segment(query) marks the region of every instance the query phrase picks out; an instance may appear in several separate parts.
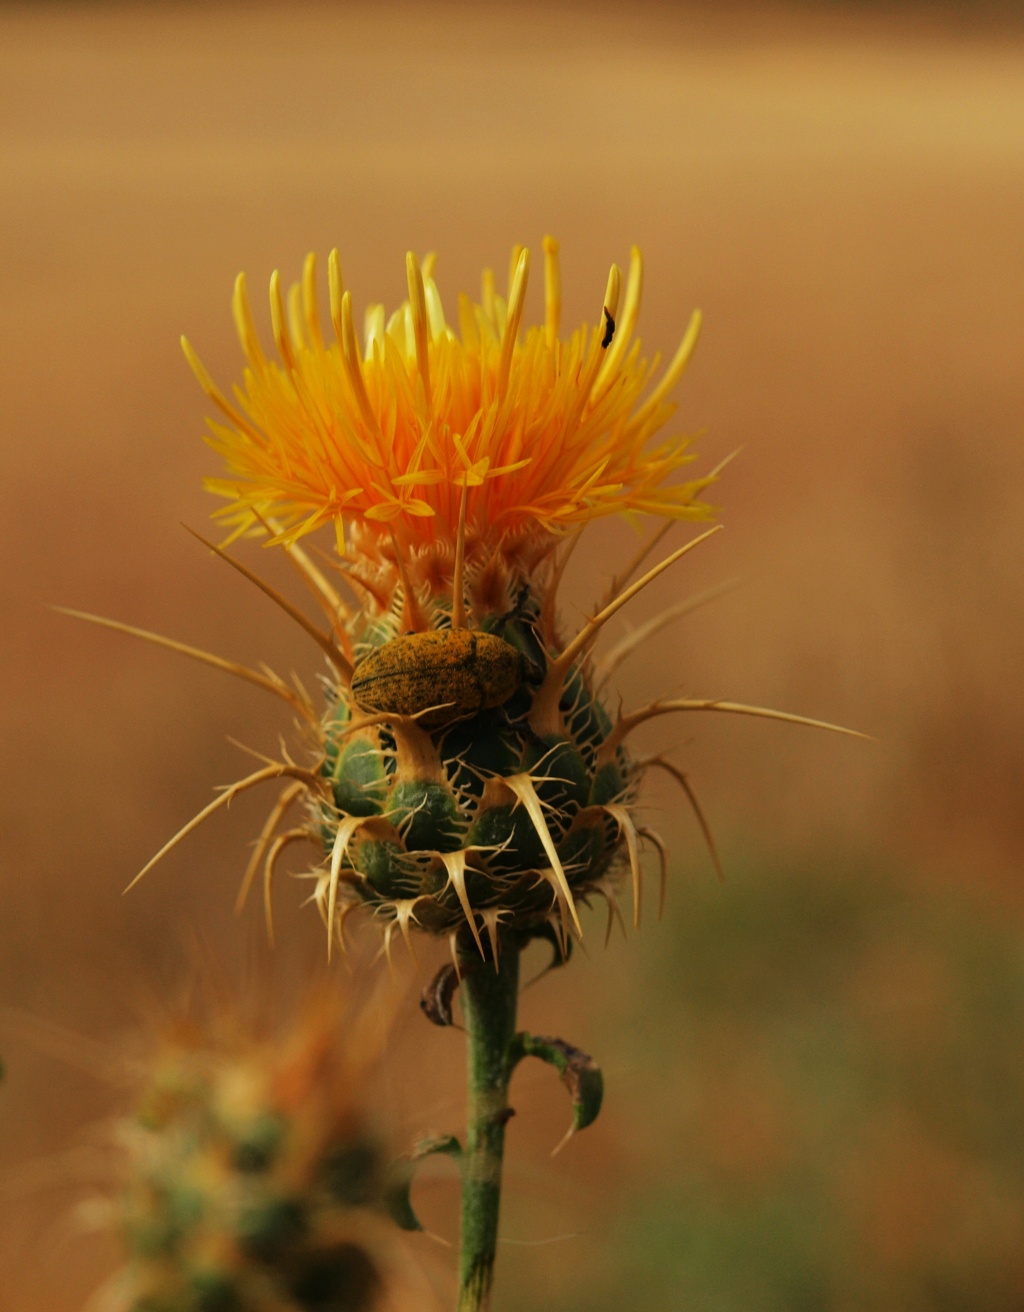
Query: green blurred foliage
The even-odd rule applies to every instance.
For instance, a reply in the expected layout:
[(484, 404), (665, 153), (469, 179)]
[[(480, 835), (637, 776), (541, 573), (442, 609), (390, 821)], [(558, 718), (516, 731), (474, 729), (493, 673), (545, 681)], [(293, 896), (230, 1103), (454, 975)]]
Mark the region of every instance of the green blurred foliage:
[(646, 1075), (636, 1106), (616, 1108), (634, 1127), (607, 1191), (615, 1203), (601, 1264), (581, 1273), (573, 1295), (542, 1301), (554, 1312), (618, 1312), (633, 1308), (721, 1312), (1015, 1312), (1024, 1307), (1024, 933), (954, 891), (914, 888), (905, 880), (825, 862), (815, 869), (732, 869), (727, 883), (675, 891), (671, 928), (639, 955), (627, 1023), (608, 1036), (606, 1051), (628, 1049), (631, 1064)]

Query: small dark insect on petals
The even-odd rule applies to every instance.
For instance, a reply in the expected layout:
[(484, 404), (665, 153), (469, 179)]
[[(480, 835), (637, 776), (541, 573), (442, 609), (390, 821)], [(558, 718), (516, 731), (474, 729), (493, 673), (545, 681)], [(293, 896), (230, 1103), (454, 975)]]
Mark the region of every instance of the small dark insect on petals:
[(604, 334), (602, 338), (601, 345), (602, 349), (607, 349), (613, 339), (615, 331), (615, 321), (608, 309), (604, 306)]

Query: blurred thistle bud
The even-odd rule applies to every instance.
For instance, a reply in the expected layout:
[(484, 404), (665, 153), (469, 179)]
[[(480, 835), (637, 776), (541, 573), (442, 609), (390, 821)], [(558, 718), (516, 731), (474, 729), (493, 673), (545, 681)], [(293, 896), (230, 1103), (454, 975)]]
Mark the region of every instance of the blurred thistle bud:
[(343, 1007), (323, 993), (307, 1001), (294, 1027), (272, 1034), (218, 1015), (215, 1025), (180, 1022), (165, 1036), (146, 1073), (135, 1111), (118, 1127), (127, 1160), (123, 1191), (110, 1216), (123, 1238), (128, 1260), (95, 1304), (112, 1312), (422, 1312), (431, 1304), (388, 1211), (394, 1192), (395, 1169), (367, 1113), (367, 1081), (373, 1063)]

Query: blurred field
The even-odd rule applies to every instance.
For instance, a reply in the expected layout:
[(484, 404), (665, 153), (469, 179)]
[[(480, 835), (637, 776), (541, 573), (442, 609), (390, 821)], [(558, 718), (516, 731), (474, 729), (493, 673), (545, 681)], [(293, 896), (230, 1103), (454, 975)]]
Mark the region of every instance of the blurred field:
[[(691, 819), (667, 790), (651, 799), (676, 855), (672, 918), (605, 959), (595, 918), (590, 956), (528, 995), (527, 1015), (602, 1053), (615, 1089), (606, 1121), (548, 1164), (566, 1109), (543, 1080), (524, 1089), (512, 1140), (521, 1171), (509, 1221), (522, 1239), (588, 1230), (538, 1267), (596, 1270), (620, 1204), (690, 1217), (703, 1196), (687, 1177), (649, 1178), (659, 1154), (630, 1145), (648, 1081), (643, 1058), (613, 1055), (640, 1016), (651, 1047), (683, 1044), (659, 1080), (703, 1081), (695, 1106), (727, 1075), (686, 1054), (694, 1033), (723, 1024), (713, 992), (666, 963), (688, 949), (684, 917), (744, 905), (774, 943), (787, 923), (767, 892), (775, 878), (799, 911), (800, 870), (894, 871), (865, 887), (857, 916), (871, 924), (901, 897), (894, 941), (925, 935), (927, 961), (957, 961), (956, 928), (1005, 966), (1007, 1011), (958, 1010), (994, 1052), (1019, 1042), (1021, 883), (1024, 614), (1024, 331), (1024, 30), (1007, 22), (827, 9), (419, 5), (93, 8), (49, 5), (0, 8), (0, 269), (6, 334), (0, 361), (3, 573), (0, 1001), (86, 1038), (113, 1042), (159, 999), (180, 990), (191, 926), (231, 969), (251, 952), (259, 912), (232, 919), (235, 882), (263, 812), (251, 799), (199, 833), (125, 900), (119, 891), (158, 845), (247, 763), (228, 736), (267, 750), (289, 726), (254, 690), (46, 611), (51, 602), (115, 616), (242, 660), (313, 673), (317, 662), (267, 604), (180, 531), (181, 519), (202, 529), (211, 508), (198, 486), (213, 460), (199, 439), (205, 406), (176, 346), (183, 330), (225, 384), (241, 363), (228, 312), (232, 279), (244, 267), (256, 298), (274, 267), (295, 278), (306, 250), (339, 247), (356, 302), (403, 297), (405, 249), (438, 250), (442, 294), (476, 289), (480, 268), (551, 231), (562, 241), (567, 323), (594, 316), (608, 264), (640, 244), (648, 266), (641, 334), (649, 350), (672, 351), (694, 304), (705, 310), (706, 334), (679, 396), (681, 429), (699, 433), (703, 468), (742, 447), (715, 494), (728, 531), (628, 613), (633, 624), (684, 592), (740, 575), (746, 585), (661, 638), (619, 681), (627, 706), (667, 689), (759, 702), (847, 723), (878, 736), (877, 746), (714, 716), (650, 730), (648, 745), (671, 748), (697, 785), (737, 880), (720, 895)], [(111, 1106), (111, 1090), (16, 1030), (0, 1042), (9, 1072), (0, 1100), (0, 1158), (7, 1169), (0, 1243), (0, 1309), (75, 1309), (110, 1262), (102, 1243), (68, 1238), (68, 1169), (43, 1166)], [(985, 1253), (1010, 1283), (948, 1297), (903, 1274), (842, 1302), (826, 1282), (760, 1302), (740, 1285), (651, 1284), (650, 1308), (1018, 1308), (1024, 1295), (1019, 1267)], [(449, 1129), (459, 1042), (410, 1027), (400, 1041), (410, 1063), (434, 1053), (418, 1106), (395, 1078), (396, 1116)], [(980, 1202), (971, 1224), (1018, 1224), (1024, 1200), (1019, 1164), (992, 1185), (993, 1143), (954, 1147)], [(635, 543), (626, 527), (593, 532), (567, 583), (567, 614), (585, 610)], [(282, 883), (278, 933), (292, 963), (320, 960), (319, 930)], [(856, 1169), (923, 1172), (896, 1113)], [(971, 1093), (983, 1113), (1020, 1136), (1004, 1100), (1018, 1070)], [(900, 951), (864, 988), (903, 997)], [(801, 1071), (776, 1098), (783, 1120), (801, 1116)], [(702, 1122), (680, 1101), (674, 1131), (684, 1143)], [(525, 1227), (536, 1196), (550, 1201), (544, 1235)], [(849, 980), (872, 968), (866, 951), (840, 955)], [(922, 1190), (958, 1195), (956, 1165)], [(725, 935), (722, 959), (742, 963), (744, 938)], [(626, 1237), (616, 1284), (643, 1249)], [(525, 1282), (538, 1249), (507, 1258)], [(753, 1049), (771, 1048), (771, 1006)], [(879, 1074), (878, 1107), (899, 1073)]]
[[(587, 1235), (538, 1249), (509, 1249), (521, 1296), (511, 1306), (566, 1312), (612, 1312), (631, 1307), (710, 1311), (1012, 1312), (1024, 1298), (1024, 1124), (1024, 1055), (1016, 1038), (1024, 1024), (1024, 961), (1019, 930), (977, 913), (957, 890), (922, 897), (888, 874), (831, 857), (808, 864), (734, 866), (725, 889), (705, 883), (673, 901), (668, 934), (644, 954), (621, 949), (620, 971), (605, 975), (600, 1048), (616, 1065), (609, 1093), (613, 1142), (574, 1149), (589, 1160), (590, 1187), (556, 1199), (535, 1186), (531, 1211), (510, 1209), (519, 1232), (565, 1234), (586, 1225)], [(637, 998), (664, 998), (657, 1025), (637, 1027)]]

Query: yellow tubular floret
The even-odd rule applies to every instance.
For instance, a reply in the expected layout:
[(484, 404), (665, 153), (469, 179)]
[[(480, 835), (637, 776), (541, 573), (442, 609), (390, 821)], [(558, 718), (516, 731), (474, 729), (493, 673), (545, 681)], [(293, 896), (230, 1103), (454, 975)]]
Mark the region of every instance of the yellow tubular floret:
[(634, 423), (643, 423), (651, 416), (681, 379), (687, 367), (698, 340), (702, 322), (702, 316), (700, 310), (694, 310), (685, 334), (676, 353), (662, 378), (649, 395), (634, 417)]
[(340, 338), (343, 363), (360, 412), (368, 429), (383, 444), (383, 439), (367, 393), (359, 358), (351, 304), (351, 293), (345, 292), (342, 298), (340, 319), (341, 327)]
[(292, 284), (288, 291), (286, 305), (288, 330), (292, 340), (299, 350), (305, 349), (307, 345), (307, 337), (303, 303), (302, 287), (298, 284)]
[(297, 367), (291, 341), (288, 334), (284, 300), (281, 289), (279, 273), (275, 270), (270, 279), (270, 302), (273, 334), (279, 355), (289, 372), (295, 372)]
[(621, 287), (621, 274), (617, 265), (613, 264), (610, 269), (608, 277), (603, 305), (603, 310), (614, 322), (618, 313), (618, 305)]
[(189, 363), (223, 420), (210, 423), (208, 441), (224, 460), (225, 472), (207, 485), (229, 502), (220, 516), (240, 531), (273, 517), (276, 540), (289, 542), (331, 520), (343, 542), (345, 521), (395, 536), (403, 549), (456, 539), (462, 487), (467, 487), (467, 534), (487, 551), (532, 535), (558, 535), (603, 515), (643, 512), (675, 518), (706, 519), (711, 511), (697, 499), (709, 478), (678, 482), (678, 473), (692, 458), (686, 438), (649, 441), (672, 412), (668, 395), (686, 369), (700, 326), (695, 314), (671, 363), (654, 387), (636, 335), (643, 281), (641, 255), (633, 249), (625, 285), (616, 265), (611, 268), (597, 323), (561, 337), (561, 287), (557, 242), (544, 239), (544, 318), (536, 328), (524, 321), (530, 252), (517, 246), (511, 254), (507, 300), (496, 291), (493, 271), (484, 271), (480, 305), (460, 297), (456, 332), (449, 326), (433, 275), (434, 257), (407, 256), (408, 299), (388, 320), (381, 306), (366, 311), (365, 352), (361, 350), (337, 252), (330, 251), (327, 274), (332, 342), (324, 341), (317, 302), (315, 257), (305, 258), (300, 282), (287, 293), (277, 272), (270, 280), (270, 310), (276, 360), (264, 355), (241, 274), (234, 287), (233, 312), (247, 367), (232, 399), (218, 389), (188, 343), (182, 344)]
[(342, 299), (344, 294), (344, 282), (338, 252), (336, 248), (330, 251), (328, 264), (329, 300), (331, 317), (338, 344), (342, 345), (341, 310)]
[(529, 269), (529, 251), (521, 250), (510, 285), (507, 317), (504, 332), (498, 368), (496, 394), (499, 400), (504, 399), (507, 388), (514, 350), (516, 345), (524, 308)]
[(428, 325), (426, 299), (422, 270), (414, 254), (410, 251), (406, 257), (406, 264), (415, 354), (418, 371), (424, 388), (428, 409), (431, 405), (431, 393), (428, 339)]
[(247, 293), (245, 274), (241, 272), (236, 279), (232, 306), (237, 332), (247, 359), (252, 368), (259, 374), (263, 374), (267, 368), (267, 362), (260, 345), (252, 315)]
[(319, 319), (316, 286), (316, 255), (311, 252), (307, 256), (303, 266), (302, 289), (302, 304), (308, 338), (312, 348), (317, 351), (322, 351), (324, 347), (322, 332)]
[(548, 235), (543, 242), (543, 248), (545, 260), (545, 319), (546, 337), (548, 348), (553, 351), (556, 346), (560, 327), (561, 309), (561, 293), (560, 270), (558, 255), (558, 242)]
[[(598, 378), (595, 391), (599, 394), (613, 378), (623, 359), (636, 327), (640, 306), (643, 270), (641, 253), (633, 246), (623, 311), (617, 324), (614, 338), (605, 356)], [(613, 318), (616, 311), (612, 310)]]
[(510, 254), (507, 285), (507, 296), (509, 303), (511, 303), (513, 286), (518, 272), (520, 261), (525, 249), (521, 244), (517, 243), (512, 246)]

